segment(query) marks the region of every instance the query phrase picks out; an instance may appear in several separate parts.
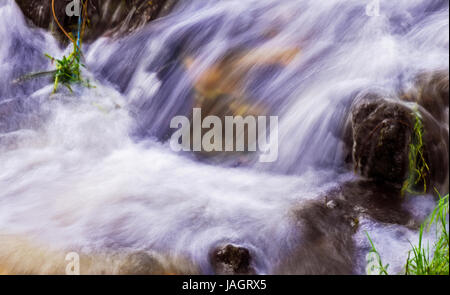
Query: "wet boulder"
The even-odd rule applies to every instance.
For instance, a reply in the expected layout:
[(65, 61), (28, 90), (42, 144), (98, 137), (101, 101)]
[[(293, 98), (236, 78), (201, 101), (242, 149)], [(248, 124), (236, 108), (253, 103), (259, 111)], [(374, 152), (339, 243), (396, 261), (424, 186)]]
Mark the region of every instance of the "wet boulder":
[[(222, 151), (202, 151), (195, 154), (199, 159), (215, 161), (222, 163), (229, 161), (233, 165), (241, 165), (252, 161), (252, 153), (248, 152), (251, 145), (256, 145), (257, 137), (250, 137), (248, 127), (239, 134), (237, 129), (233, 137), (233, 153), (224, 153), (226, 139), (225, 120), (227, 116), (247, 118), (252, 116), (256, 121), (258, 116), (266, 116), (275, 115), (275, 107), (268, 101), (258, 95), (255, 90), (250, 86), (258, 74), (270, 76), (274, 75), (280, 70), (289, 65), (301, 52), (299, 47), (276, 48), (270, 49), (255, 46), (249, 49), (234, 49), (226, 53), (220, 58), (203, 69), (204, 64), (202, 60), (189, 56), (183, 59), (183, 66), (192, 84), (193, 99), (191, 107), (201, 109), (202, 117), (215, 116), (220, 119), (222, 127)], [(240, 139), (244, 144), (244, 151), (239, 152), (236, 143)], [(192, 123), (193, 116), (192, 112), (189, 116)]]
[(346, 275), (353, 274), (353, 264), (352, 259), (354, 246), (353, 245), (352, 236), (357, 228), (357, 219), (351, 215), (346, 203), (336, 199), (336, 200), (311, 201), (294, 208), (291, 213), (293, 229), (291, 234), (297, 238), (290, 244), (294, 247), (288, 247), (287, 251), (282, 258), (274, 273), (288, 275)]
[[(124, 1), (118, 0), (89, 0), (87, 9), (89, 20), (89, 24), (86, 29), (84, 40), (91, 41), (103, 35), (114, 36), (120, 36), (138, 29), (156, 18), (161, 14), (166, 13), (175, 2), (171, 0), (155, 0), (151, 1), (139, 0)], [(16, 2), (30, 22), (38, 27), (50, 30), (62, 41), (67, 42), (66, 38), (58, 27), (53, 17), (51, 0), (16, 0)], [(55, 13), (62, 26), (69, 32), (73, 32), (77, 30), (78, 16), (68, 16), (66, 12), (67, 7), (73, 0), (59, 0), (55, 2)]]
[(396, 102), (384, 99), (374, 94), (368, 94), (361, 98), (352, 109), (353, 158), (354, 168), (361, 175), (369, 178), (381, 180), (394, 183), (402, 183), (408, 171), (408, 161), (409, 143), (411, 142), (413, 122), (410, 109)]
[(430, 115), (440, 122), (447, 123), (448, 125), (449, 95), (449, 75), (448, 70), (440, 70), (442, 71), (424, 72), (417, 75), (413, 82), (413, 87), (400, 94), (400, 98), (405, 101), (417, 103), (430, 113)]
[(274, 273), (292, 275), (348, 275), (358, 273), (354, 259), (357, 254), (357, 247), (354, 240), (354, 235), (361, 230), (360, 221), (368, 218), (381, 223), (401, 225), (416, 231), (423, 220), (412, 215), (405, 207), (403, 201), (404, 200), (393, 187), (384, 183), (379, 183), (366, 179), (359, 179), (343, 183), (312, 200), (306, 201), (294, 206), (291, 210), (289, 215), (290, 219), (292, 240), (275, 268)]
[[(388, 183), (399, 188), (403, 186), (411, 172), (411, 149), (419, 139), (423, 143), (419, 160), (424, 160), (426, 166), (422, 179), (415, 184), (417, 191), (425, 189), (429, 192), (433, 192), (434, 186), (443, 193), (448, 192), (448, 125), (441, 123), (425, 108), (415, 103), (405, 103), (397, 99), (389, 99), (376, 94), (365, 94), (357, 98), (352, 108), (351, 116), (352, 136), (352, 156), (355, 171), (365, 177), (380, 182)], [(418, 123), (420, 132), (417, 131)], [(439, 100), (439, 104), (443, 101)]]
[(233, 274), (254, 274), (254, 270), (251, 265), (252, 258), (250, 253), (248, 249), (230, 244), (222, 247), (216, 248), (210, 256), (211, 263), (216, 274), (230, 275)]

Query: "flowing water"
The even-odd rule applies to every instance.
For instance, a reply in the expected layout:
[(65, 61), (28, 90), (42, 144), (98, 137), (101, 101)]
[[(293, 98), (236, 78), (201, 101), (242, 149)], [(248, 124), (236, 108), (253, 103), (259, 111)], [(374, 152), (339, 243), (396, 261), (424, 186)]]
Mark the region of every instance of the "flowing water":
[[(153, 250), (190, 257), (206, 274), (212, 272), (207, 253), (214, 247), (226, 243), (240, 244), (251, 251), (257, 273), (272, 273), (298, 239), (292, 228), (291, 208), (355, 177), (344, 169), (341, 133), (345, 119), (355, 95), (362, 90), (373, 89), (392, 95), (420, 71), (446, 68), (449, 62), (449, 40), (448, 1), (413, 0), (381, 1), (379, 15), (367, 14), (366, 7), (369, 1), (247, 0), (180, 0), (171, 13), (127, 37), (117, 40), (102, 38), (84, 48), (88, 76), (97, 88), (74, 87), (74, 95), (63, 90), (49, 98), (53, 88), (51, 81), (44, 77), (20, 83), (12, 82), (23, 74), (53, 69), (44, 52), (59, 57), (69, 52), (70, 48), (61, 49), (49, 33), (29, 26), (13, 0), (0, 0), (0, 232), (30, 237), (62, 248), (91, 250), (120, 249)], [(194, 80), (229, 52), (241, 50), (270, 52), (288, 48), (299, 48), (300, 52), (285, 66), (251, 68), (245, 76), (245, 86), (249, 102), (263, 105), (279, 118), (279, 158), (274, 163), (259, 163), (252, 160), (243, 168), (209, 164), (188, 155), (172, 152), (167, 141), (170, 119), (176, 115), (187, 115), (192, 107)], [(369, 247), (363, 231), (369, 230), (382, 255), (394, 270), (399, 271), (406, 258), (409, 241), (417, 240), (417, 232), (398, 225), (384, 224), (368, 219), (362, 221), (355, 237), (355, 273), (364, 272), (364, 256)], [(419, 197), (406, 202), (409, 211), (423, 218), (431, 210), (434, 200), (430, 197)], [(182, 65), (186, 56), (195, 59), (195, 70), (188, 73)]]

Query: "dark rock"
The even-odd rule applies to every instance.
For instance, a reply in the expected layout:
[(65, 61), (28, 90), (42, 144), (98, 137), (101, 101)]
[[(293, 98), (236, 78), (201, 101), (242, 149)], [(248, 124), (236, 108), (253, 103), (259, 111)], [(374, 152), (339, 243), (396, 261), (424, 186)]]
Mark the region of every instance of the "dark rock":
[(378, 183), (368, 180), (359, 180), (345, 183), (339, 187), (327, 192), (324, 196), (320, 197), (316, 200), (307, 202), (291, 211), (294, 240), (294, 247), (286, 249), (285, 255), (281, 260), (279, 265), (275, 268), (274, 273), (280, 274), (317, 275), (347, 275), (355, 273), (354, 258), (356, 254), (353, 236), (359, 228), (359, 220), (365, 216), (382, 223), (399, 224), (412, 229), (418, 229), (421, 220), (415, 220), (409, 212), (404, 208), (402, 199), (397, 190), (392, 186)]
[(449, 75), (448, 70), (443, 70), (439, 71), (419, 73), (414, 81), (414, 86), (407, 91), (399, 94), (400, 98), (404, 101), (414, 103), (420, 106), (419, 109), (422, 119), (424, 130), (423, 138), (424, 144), (424, 156), (430, 169), (427, 180), (432, 185), (428, 185), (428, 190), (433, 192), (435, 187), (442, 195), (449, 191), (449, 160), (448, 158), (449, 146)]
[(364, 179), (348, 182), (341, 185), (335, 189), (327, 192), (325, 199), (328, 203), (332, 201), (339, 204), (335, 207), (340, 209), (343, 216), (347, 216), (350, 223), (355, 220), (359, 220), (362, 214), (368, 216), (372, 219), (382, 223), (397, 224), (407, 226), (414, 224), (419, 224), (419, 221), (415, 222), (411, 220), (411, 215), (407, 212), (403, 206), (403, 197), (399, 195), (396, 187), (385, 183), (380, 183)]
[(430, 113), (435, 119), (441, 122), (448, 123), (449, 93), (449, 75), (448, 70), (446, 71), (425, 72), (418, 75), (415, 80), (413, 88), (404, 93), (400, 94), (400, 98), (405, 101), (417, 103)]
[[(427, 109), (416, 104), (408, 104), (398, 100), (387, 99), (375, 94), (365, 94), (356, 100), (351, 113), (352, 155), (355, 172), (365, 177), (376, 181), (389, 183), (400, 188), (409, 175), (409, 157), (410, 147), (414, 133), (414, 127), (417, 111), (420, 116), (420, 120), (423, 126), (423, 135), (422, 133), (424, 159), (429, 168), (424, 175), (424, 180), (416, 184), (418, 192), (426, 186), (427, 192), (434, 192), (435, 187), (442, 193), (448, 192), (448, 160), (449, 142), (448, 124), (438, 120)], [(437, 106), (444, 106), (446, 101), (443, 97), (444, 89), (428, 86), (429, 90), (433, 87)], [(434, 110), (434, 106), (426, 105), (430, 110)]]
[(336, 275), (353, 274), (353, 264), (352, 259), (354, 248), (352, 237), (355, 230), (351, 223), (352, 216), (348, 215), (349, 210), (346, 203), (334, 200), (335, 207), (331, 208), (324, 202), (312, 201), (294, 210), (293, 214), (294, 234), (299, 239), (295, 242), (296, 246), (291, 250), (287, 249), (286, 257), (282, 260), (278, 268), (276, 268), (274, 273), (281, 274), (312, 275)]
[(360, 98), (354, 106), (352, 112), (353, 157), (354, 168), (359, 174), (368, 178), (389, 182), (397, 184), (402, 184), (406, 178), (408, 171), (409, 155), (409, 145), (411, 141), (414, 123), (412, 119), (411, 110), (407, 107), (397, 102), (385, 99), (375, 94), (367, 94)]
[(229, 244), (227, 245), (216, 249), (211, 255), (211, 262), (213, 267), (216, 274), (252, 274), (255, 272), (251, 266), (251, 256), (249, 250), (245, 248)]
[[(85, 34), (84, 41), (91, 41), (103, 35), (114, 36), (121, 36), (125, 34), (136, 30), (158, 17), (161, 10), (166, 14), (175, 3), (174, 1), (162, 0), (155, 0), (151, 1), (141, 0), (131, 0), (127, 1), (117, 0), (89, 0), (88, 7), (89, 26), (87, 26)], [(36, 26), (53, 31), (61, 41), (67, 42), (66, 38), (58, 27), (54, 20), (52, 12), (52, 0), (15, 0), (22, 10), (25, 16)], [(78, 16), (67, 16), (66, 11), (66, 6), (73, 0), (59, 0), (55, 2), (55, 11), (59, 21), (64, 28), (69, 32), (75, 32), (77, 28)]]

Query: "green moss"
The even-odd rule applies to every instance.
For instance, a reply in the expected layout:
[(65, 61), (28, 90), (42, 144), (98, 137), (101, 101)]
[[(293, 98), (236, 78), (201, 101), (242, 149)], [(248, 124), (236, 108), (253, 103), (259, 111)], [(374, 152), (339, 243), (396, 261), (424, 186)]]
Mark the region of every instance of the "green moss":
[[(401, 191), (402, 195), (406, 192), (413, 194), (421, 193), (425, 193), (427, 190), (427, 177), (429, 172), (429, 168), (426, 162), (424, 155), (424, 150), (423, 137), (424, 131), (421, 116), (416, 108), (413, 113), (415, 120), (411, 142), (409, 145), (409, 172), (408, 177), (403, 184)], [(419, 186), (423, 186), (423, 192), (418, 192), (417, 190)]]

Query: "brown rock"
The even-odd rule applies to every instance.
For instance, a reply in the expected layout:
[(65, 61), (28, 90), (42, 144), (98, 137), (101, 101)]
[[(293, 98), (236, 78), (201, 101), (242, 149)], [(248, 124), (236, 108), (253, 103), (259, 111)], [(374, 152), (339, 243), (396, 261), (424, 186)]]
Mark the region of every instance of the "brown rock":
[(405, 101), (417, 103), (430, 113), (435, 119), (441, 122), (448, 123), (449, 92), (449, 75), (448, 70), (443, 71), (426, 72), (418, 74), (414, 82), (414, 87), (406, 92), (400, 94), (400, 98)]
[[(126, 1), (118, 0), (89, 0), (88, 5), (88, 16), (90, 21), (85, 33), (84, 41), (92, 41), (102, 35), (116, 36), (120, 36), (138, 29), (159, 16), (160, 12), (167, 13), (175, 2), (168, 0), (155, 0), (151, 1), (141, 0), (130, 0)], [(52, 0), (15, 0), (22, 10), (25, 16), (35, 25), (42, 28), (52, 30), (61, 41), (67, 42), (66, 38), (58, 27), (54, 20), (52, 12)], [(59, 0), (55, 2), (55, 10), (57, 18), (63, 27), (69, 32), (77, 30), (78, 16), (69, 17), (65, 14), (66, 6), (73, 0)]]
[(127, 255), (122, 261), (120, 260), (118, 271), (119, 274), (132, 275), (138, 275), (161, 274), (165, 274), (166, 270), (159, 260), (145, 252), (141, 251), (142, 252), (137, 252)]

